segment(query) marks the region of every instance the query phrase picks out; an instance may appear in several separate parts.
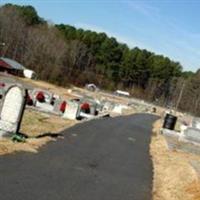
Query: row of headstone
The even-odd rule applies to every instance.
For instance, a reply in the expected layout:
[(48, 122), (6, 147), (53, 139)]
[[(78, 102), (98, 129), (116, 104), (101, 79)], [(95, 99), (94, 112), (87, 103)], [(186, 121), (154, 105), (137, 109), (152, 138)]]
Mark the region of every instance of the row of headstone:
[[(66, 109), (63, 115), (64, 118), (72, 119), (83, 118), (90, 118), (90, 119), (97, 115), (98, 113), (105, 112), (105, 111), (103, 108), (106, 106), (102, 103), (101, 103), (94, 99), (86, 97), (84, 97), (77, 100), (67, 101), (67, 104)], [(86, 110), (82, 109), (82, 105), (84, 104), (88, 104), (89, 106), (89, 112), (86, 112)], [(107, 109), (109, 109), (113, 108), (113, 105), (111, 104), (110, 108)]]
[[(90, 97), (87, 97), (85, 96), (77, 100), (72, 101), (66, 101), (66, 113), (64, 113), (63, 117), (66, 118), (67, 118), (68, 115), (70, 119), (73, 118), (73, 119), (77, 118), (80, 114), (81, 112), (83, 116), (92, 116), (102, 112), (113, 112), (121, 114), (123, 109), (127, 109), (127, 106), (119, 104), (114, 103), (110, 101), (105, 100), (101, 101), (96, 100)], [(36, 94), (42, 90), (40, 89), (35, 89), (32, 93), (32, 95), (31, 95), (35, 102), (36, 107), (37, 107), (43, 110), (56, 113), (61, 115), (63, 114), (60, 110), (61, 105), (63, 101), (64, 100), (58, 99), (55, 100), (53, 105), (49, 105), (53, 96), (53, 94), (43, 90), (43, 93), (45, 93), (45, 99), (49, 99), (48, 100), (47, 102), (38, 102), (36, 98)], [(85, 111), (80, 109), (81, 105), (83, 104), (85, 103), (89, 104), (90, 109), (89, 113), (87, 112), (88, 115), (83, 114), (84, 112)], [(75, 107), (80, 111), (76, 113), (76, 117), (71, 117), (70, 112), (74, 113), (74, 107)], [(73, 116), (75, 115), (73, 114), (72, 114)], [(71, 109), (72, 107), (72, 111)]]
[[(25, 89), (20, 85), (11, 85), (13, 86), (9, 87), (4, 96), (0, 109), (0, 136), (6, 135), (7, 134), (11, 134), (18, 133), (20, 128), (20, 126), (22, 119), (28, 94), (27, 90)], [(78, 102), (71, 101), (67, 101), (67, 109), (65, 109), (65, 111), (63, 115), (63, 118), (72, 119), (72, 120), (76, 119), (80, 116), (81, 110), (80, 103)], [(36, 101), (36, 107), (41, 107), (52, 111), (52, 108), (48, 107), (50, 102), (46, 103), (45, 104), (40, 102)], [(60, 105), (62, 101), (58, 101), (55, 105), (57, 106), (56, 110), (58, 111), (60, 107)]]
[(200, 143), (200, 129), (199, 118), (194, 118), (191, 125), (190, 126), (182, 124), (180, 127), (181, 131), (180, 132), (164, 129), (163, 130), (163, 134), (166, 135), (173, 137), (175, 136), (180, 140), (186, 141), (190, 143)]
[[(52, 93), (46, 90), (41, 89), (37, 88), (29, 92), (29, 95), (33, 103), (32, 102), (32, 106), (39, 110), (39, 111), (51, 113), (56, 114), (60, 114), (60, 112), (58, 108), (58, 106), (60, 102), (60, 98), (59, 96)], [(44, 97), (44, 100), (40, 101), (42, 100), (38, 99), (39, 95), (37, 94), (42, 94), (42, 97)]]
[[(96, 115), (98, 107), (96, 106), (98, 105), (95, 100), (89, 97), (83, 97), (79, 99), (71, 100), (64, 100), (59, 98), (59, 96), (57, 97), (53, 94), (48, 91), (43, 90), (39, 89), (34, 89), (33, 91), (29, 91), (29, 95), (30, 97), (33, 101), (33, 106), (37, 109), (41, 111), (54, 113), (55, 114), (62, 115), (64, 114), (64, 118), (68, 118), (66, 117), (71, 114), (69, 113), (72, 112), (72, 116), (74, 110), (73, 105), (78, 105), (79, 110), (80, 110), (79, 114), (84, 112), (84, 110), (81, 110), (81, 105), (85, 103), (89, 104), (90, 110), (89, 114), (92, 115)], [(45, 101), (40, 101), (37, 99), (38, 95), (38, 93), (41, 93), (41, 91), (44, 97), (45, 95)], [(66, 110), (66, 112), (65, 115), (62, 107), (64, 106), (62, 105), (65, 101), (66, 105), (65, 108)], [(76, 114), (76, 117), (71, 117), (69, 116), (69, 119), (74, 119), (78, 117), (78, 114)], [(71, 111), (71, 106), (73, 108)]]

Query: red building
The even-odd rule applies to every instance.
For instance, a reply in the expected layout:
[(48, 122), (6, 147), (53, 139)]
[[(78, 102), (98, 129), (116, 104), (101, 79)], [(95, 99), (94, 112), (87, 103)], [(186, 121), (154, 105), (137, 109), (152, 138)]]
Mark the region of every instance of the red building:
[(25, 68), (24, 66), (15, 61), (8, 58), (1, 57), (0, 60), (0, 72), (5, 72), (13, 75), (17, 75), (19, 76), (23, 75), (23, 71)]

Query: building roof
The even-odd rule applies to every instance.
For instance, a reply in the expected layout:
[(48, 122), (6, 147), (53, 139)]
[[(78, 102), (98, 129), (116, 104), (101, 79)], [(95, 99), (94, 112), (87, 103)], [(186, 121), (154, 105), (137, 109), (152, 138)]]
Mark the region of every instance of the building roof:
[(6, 67), (9, 68), (11, 68), (19, 70), (24, 70), (25, 68), (25, 67), (16, 61), (8, 58), (2, 57), (0, 57), (0, 61), (4, 61), (2, 62), (6, 63)]
[(7, 63), (0, 59), (0, 67), (3, 68), (1, 67), (6, 68), (10, 69), (11, 68), (10, 65), (7, 64)]

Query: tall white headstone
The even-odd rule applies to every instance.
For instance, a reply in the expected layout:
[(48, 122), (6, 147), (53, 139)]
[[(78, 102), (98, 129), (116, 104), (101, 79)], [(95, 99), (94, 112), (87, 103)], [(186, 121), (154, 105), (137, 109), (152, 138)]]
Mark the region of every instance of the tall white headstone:
[(20, 87), (16, 85), (9, 87), (5, 95), (1, 106), (0, 119), (0, 129), (1, 131), (0, 136), (4, 134), (2, 133), (17, 133), (20, 126), (21, 121), (25, 105), (25, 101), (27, 93), (27, 92)]

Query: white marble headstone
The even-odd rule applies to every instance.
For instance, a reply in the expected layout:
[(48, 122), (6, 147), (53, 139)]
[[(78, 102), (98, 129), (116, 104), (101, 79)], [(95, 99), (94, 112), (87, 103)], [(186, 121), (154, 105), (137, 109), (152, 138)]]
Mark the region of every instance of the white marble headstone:
[(65, 111), (63, 115), (63, 118), (70, 119), (74, 120), (75, 119), (79, 116), (80, 108), (79, 109), (79, 104), (76, 102), (67, 101), (67, 103)]
[(192, 123), (192, 127), (195, 128), (200, 129), (200, 118), (193, 118)]
[(23, 111), (25, 102), (24, 93), (20, 87), (16, 86), (11, 86), (6, 93), (5, 97), (4, 98), (3, 103), (1, 107), (0, 120), (0, 129), (7, 132), (16, 132), (20, 121), (21, 120), (22, 112)]

